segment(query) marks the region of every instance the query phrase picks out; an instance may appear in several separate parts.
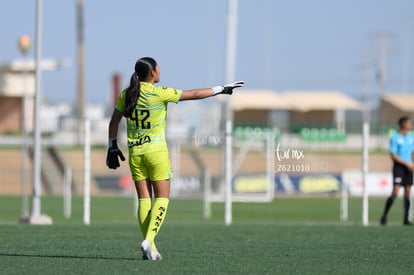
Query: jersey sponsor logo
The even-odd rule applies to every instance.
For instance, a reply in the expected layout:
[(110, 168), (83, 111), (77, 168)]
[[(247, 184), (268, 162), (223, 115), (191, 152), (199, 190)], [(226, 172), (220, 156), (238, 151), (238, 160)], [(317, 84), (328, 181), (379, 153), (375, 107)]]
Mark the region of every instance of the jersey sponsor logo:
[(140, 146), (146, 143), (150, 143), (151, 141), (151, 140), (150, 136), (145, 136), (143, 137), (142, 137), (137, 140), (128, 142), (128, 147)]

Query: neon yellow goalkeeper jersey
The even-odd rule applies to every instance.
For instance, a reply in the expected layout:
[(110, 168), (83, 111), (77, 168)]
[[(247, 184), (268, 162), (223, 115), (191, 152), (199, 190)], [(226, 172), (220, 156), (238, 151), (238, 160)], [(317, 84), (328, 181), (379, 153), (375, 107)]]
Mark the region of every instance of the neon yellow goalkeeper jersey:
[[(141, 155), (147, 153), (167, 150), (167, 145), (165, 135), (167, 108), (167, 104), (170, 102), (178, 103), (182, 92), (181, 90), (171, 88), (155, 86), (153, 84), (145, 82), (140, 82), (141, 87), (141, 91), (136, 108), (133, 112), (131, 118), (127, 118), (127, 135), (129, 151), (129, 155)], [(116, 109), (121, 112), (123, 112), (125, 108), (125, 102), (126, 88), (121, 92), (116, 105)]]

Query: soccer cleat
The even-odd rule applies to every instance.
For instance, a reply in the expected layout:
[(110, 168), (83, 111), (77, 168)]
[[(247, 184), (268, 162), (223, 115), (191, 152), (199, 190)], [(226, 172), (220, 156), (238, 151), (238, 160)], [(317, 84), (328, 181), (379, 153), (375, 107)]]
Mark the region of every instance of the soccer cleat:
[(161, 254), (157, 251), (152, 251), (152, 247), (149, 241), (148, 240), (144, 240), (141, 244), (141, 250), (143, 253), (143, 260), (162, 260), (163, 258)]
[(152, 260), (152, 248), (150, 242), (148, 240), (144, 240), (141, 244), (141, 250), (143, 253), (143, 260)]
[(406, 220), (407, 221), (404, 221), (403, 225), (406, 226), (412, 226), (413, 225), (410, 221)]
[(387, 219), (384, 215), (380, 220), (380, 225), (385, 226), (387, 223)]
[(153, 252), (152, 255), (152, 259), (155, 260), (162, 260), (163, 258), (161, 254), (157, 251), (155, 252)]

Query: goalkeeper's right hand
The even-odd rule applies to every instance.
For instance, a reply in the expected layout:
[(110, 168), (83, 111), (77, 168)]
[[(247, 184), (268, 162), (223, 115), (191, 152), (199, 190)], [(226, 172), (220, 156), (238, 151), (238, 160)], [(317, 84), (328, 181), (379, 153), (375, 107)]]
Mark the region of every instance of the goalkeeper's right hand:
[(222, 94), (227, 94), (231, 95), (233, 93), (233, 89), (241, 87), (243, 87), (244, 83), (244, 81), (239, 81), (228, 84), (224, 86), (217, 86), (212, 88), (213, 90), (213, 95)]
[(107, 154), (106, 163), (109, 169), (116, 169), (121, 166), (120, 165), (118, 157), (123, 161), (125, 161), (125, 158), (123, 154), (119, 148), (118, 149), (117, 140), (116, 138), (114, 139), (110, 139)]

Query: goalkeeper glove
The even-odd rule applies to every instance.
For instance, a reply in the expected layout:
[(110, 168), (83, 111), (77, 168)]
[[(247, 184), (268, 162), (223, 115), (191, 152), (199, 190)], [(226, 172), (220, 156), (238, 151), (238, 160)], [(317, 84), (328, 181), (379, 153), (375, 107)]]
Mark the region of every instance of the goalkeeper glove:
[(217, 86), (212, 88), (213, 90), (213, 95), (222, 94), (227, 94), (231, 95), (233, 93), (233, 89), (241, 87), (244, 85), (244, 81), (238, 81), (230, 84), (228, 84), (224, 86)]
[(118, 149), (117, 140), (116, 138), (114, 139), (109, 139), (109, 147), (107, 153), (106, 163), (109, 169), (116, 169), (121, 166), (120, 165), (118, 157), (123, 161), (125, 161), (125, 158), (123, 154), (119, 148)]

